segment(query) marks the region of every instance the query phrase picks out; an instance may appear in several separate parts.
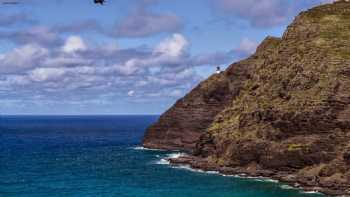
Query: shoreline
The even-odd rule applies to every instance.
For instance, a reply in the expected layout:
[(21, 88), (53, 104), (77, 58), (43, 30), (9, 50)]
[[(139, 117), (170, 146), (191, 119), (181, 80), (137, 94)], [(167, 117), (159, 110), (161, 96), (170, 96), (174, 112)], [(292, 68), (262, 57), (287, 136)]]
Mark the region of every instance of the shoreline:
[(233, 168), (229, 167), (221, 167), (217, 166), (207, 163), (204, 159), (195, 157), (188, 154), (187, 156), (175, 158), (168, 158), (169, 164), (176, 166), (186, 166), (194, 171), (207, 172), (214, 172), (223, 176), (231, 176), (240, 178), (255, 179), (258, 181), (260, 180), (264, 181), (264, 179), (270, 182), (285, 184), (285, 187), (290, 187), (290, 189), (294, 189), (302, 191), (304, 193), (317, 193), (326, 196), (331, 196), (350, 197), (350, 195), (345, 193), (347, 191), (333, 190), (328, 188), (324, 188), (316, 185), (307, 185), (298, 181), (292, 173), (264, 170), (252, 170), (241, 167), (237, 167)]
[(221, 172), (220, 169), (206, 170), (199, 168), (195, 168), (189, 163), (182, 163), (183, 159), (186, 158), (193, 157), (185, 153), (174, 153), (180, 156), (173, 157), (171, 156), (164, 158), (160, 160), (165, 160), (169, 163), (157, 163), (159, 164), (166, 165), (170, 165), (176, 168), (178, 168), (188, 170), (193, 172), (211, 174), (215, 174), (220, 175), (226, 177), (231, 177), (245, 179), (252, 179), (256, 181), (269, 182), (277, 184), (279, 183), (281, 188), (284, 189), (289, 189), (298, 190), (303, 193), (308, 194), (318, 194), (326, 196), (328, 195), (324, 193), (310, 188), (306, 188), (302, 187), (298, 184), (290, 185), (292, 184), (272, 177), (260, 176), (256, 176), (250, 175), (247, 173), (229, 173)]
[[(202, 158), (196, 157), (186, 153), (180, 152), (175, 152), (168, 154), (168, 157), (163, 158), (156, 164), (165, 165), (170, 165), (176, 168), (180, 168), (196, 172), (202, 173), (217, 174), (222, 176), (242, 178), (250, 179), (254, 179), (257, 181), (265, 181), (283, 184), (281, 189), (292, 189), (299, 190), (304, 193), (308, 193), (313, 194), (317, 193), (326, 196), (333, 196), (350, 197), (350, 194), (345, 191), (339, 190), (335, 190), (319, 186), (316, 184), (310, 184), (310, 182), (301, 182), (297, 179), (296, 175), (290, 172), (276, 171), (252, 168), (242, 167), (221, 167), (210, 163)], [(142, 147), (136, 147), (135, 150), (160, 151), (169, 151), (167, 150), (157, 149), (153, 149)]]

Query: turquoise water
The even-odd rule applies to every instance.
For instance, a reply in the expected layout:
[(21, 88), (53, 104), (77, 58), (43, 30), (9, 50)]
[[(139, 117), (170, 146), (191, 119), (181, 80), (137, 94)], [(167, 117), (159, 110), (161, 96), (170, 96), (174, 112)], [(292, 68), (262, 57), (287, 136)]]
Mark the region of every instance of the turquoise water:
[(266, 197), (274, 196), (279, 197), (304, 197), (322, 196), (315, 194), (304, 194), (297, 190), (291, 189), (282, 189), (282, 184), (230, 177), (226, 177), (215, 174), (199, 173), (184, 169), (175, 168), (164, 164), (161, 159), (168, 156), (170, 152), (140, 150), (136, 148), (140, 143), (146, 127), (157, 120), (158, 116), (33, 116), (29, 117), (23, 116), (2, 116), (0, 120), (0, 197), (103, 197), (213, 197), (249, 197), (253, 196)]

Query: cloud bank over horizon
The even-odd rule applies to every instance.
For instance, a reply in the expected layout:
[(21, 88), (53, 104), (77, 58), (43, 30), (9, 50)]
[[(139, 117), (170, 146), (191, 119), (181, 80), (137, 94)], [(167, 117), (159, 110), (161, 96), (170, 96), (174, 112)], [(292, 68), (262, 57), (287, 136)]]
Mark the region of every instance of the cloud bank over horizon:
[[(68, 10), (69, 1), (65, 0), (50, 3), (31, 0), (32, 4), (26, 3), (17, 8), (8, 9), (0, 15), (0, 112), (4, 114), (134, 114), (161, 113), (206, 77), (213, 73), (217, 65), (225, 67), (234, 61), (247, 57), (254, 52), (259, 42), (268, 34), (281, 35), (283, 29), (299, 11), (326, 2), (321, 0), (300, 2), (276, 0), (216, 0), (194, 1), (187, 4), (183, 2), (174, 5), (170, 1), (150, 0), (136, 0), (125, 3), (109, 2), (104, 8), (75, 1), (73, 6), (81, 10)], [(60, 11), (65, 9), (68, 14), (64, 16)], [(198, 6), (197, 10), (192, 6)], [(39, 10), (44, 10), (42, 14)]]

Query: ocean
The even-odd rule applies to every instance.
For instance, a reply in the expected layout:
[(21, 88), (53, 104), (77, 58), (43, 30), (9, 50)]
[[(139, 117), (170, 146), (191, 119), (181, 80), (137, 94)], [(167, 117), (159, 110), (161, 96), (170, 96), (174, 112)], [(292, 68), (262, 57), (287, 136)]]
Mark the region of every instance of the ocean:
[(0, 116), (0, 197), (253, 197), (310, 197), (323, 196), (319, 194), (306, 194), (301, 191), (270, 180), (221, 176), (215, 172), (207, 173), (192, 170), (185, 167), (172, 167), (163, 158), (179, 155), (181, 153), (142, 149), (140, 144), (146, 128), (157, 120), (158, 116)]

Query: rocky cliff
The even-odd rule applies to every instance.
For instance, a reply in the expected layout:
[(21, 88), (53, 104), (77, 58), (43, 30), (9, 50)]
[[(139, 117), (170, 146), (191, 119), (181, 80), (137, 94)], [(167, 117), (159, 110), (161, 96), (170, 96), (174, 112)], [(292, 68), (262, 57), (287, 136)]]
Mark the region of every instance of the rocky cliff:
[(178, 149), (192, 152), (193, 156), (172, 161), (176, 163), (188, 163), (197, 168), (214, 169), (226, 173), (244, 173), (271, 177), (302, 186), (307, 189), (315, 189), (333, 195), (350, 195), (350, 2), (338, 1), (336, 3), (323, 5), (301, 13), (287, 29), (282, 38), (267, 37), (253, 55), (247, 59), (231, 65), (225, 72), (213, 75), (176, 103), (170, 110), (163, 114), (158, 122), (147, 130), (143, 145), (151, 148)]

